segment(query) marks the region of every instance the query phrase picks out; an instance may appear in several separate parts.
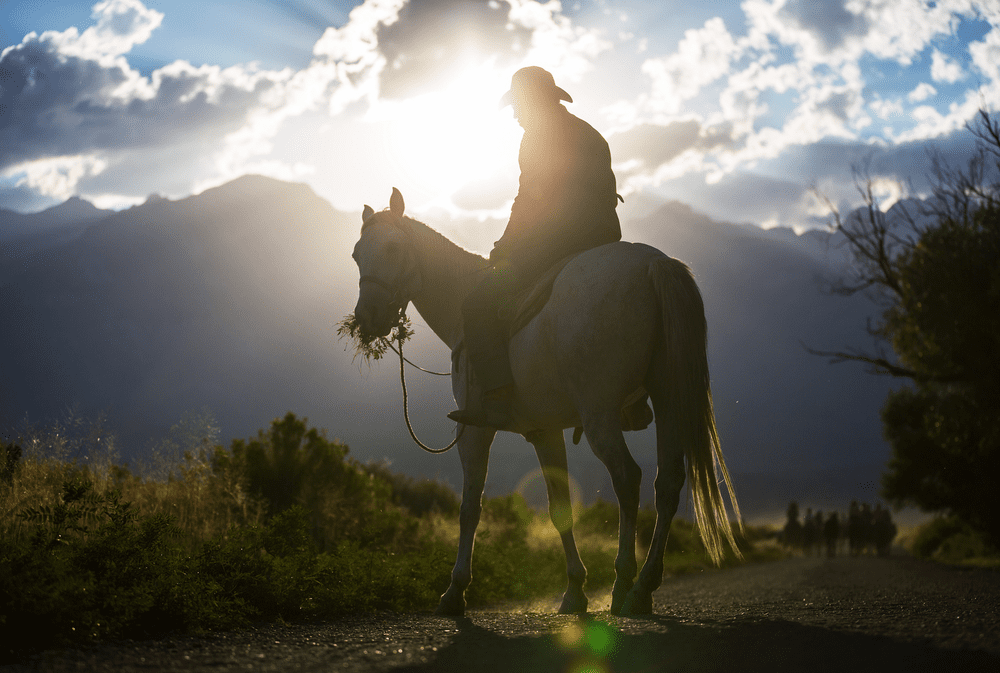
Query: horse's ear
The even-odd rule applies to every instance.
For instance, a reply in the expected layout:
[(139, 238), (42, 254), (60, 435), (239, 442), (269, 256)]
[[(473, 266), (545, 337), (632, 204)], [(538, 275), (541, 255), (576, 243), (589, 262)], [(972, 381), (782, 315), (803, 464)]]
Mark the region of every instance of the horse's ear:
[(374, 211), (372, 207), (366, 204), (363, 211), (362, 216), (362, 221), (364, 222), (368, 220), (373, 214), (374, 216)]
[(402, 195), (397, 188), (393, 187), (392, 194), (390, 198), (390, 204), (389, 208), (391, 213), (398, 218), (402, 218), (405, 207)]

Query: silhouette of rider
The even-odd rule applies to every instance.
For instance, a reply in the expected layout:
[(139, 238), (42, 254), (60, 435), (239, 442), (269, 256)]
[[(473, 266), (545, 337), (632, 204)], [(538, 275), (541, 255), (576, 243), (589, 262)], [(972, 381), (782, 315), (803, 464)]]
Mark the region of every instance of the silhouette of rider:
[(608, 143), (594, 128), (565, 109), (561, 101), (572, 102), (570, 95), (556, 85), (553, 76), (542, 68), (534, 66), (519, 69), (512, 77), (510, 90), (500, 99), (500, 107), (511, 105), (517, 121), (524, 130), (519, 152), (520, 180), (507, 227), (490, 254), (490, 264), (485, 279), (468, 297), (462, 306), (466, 353), (484, 398), (467, 400), (467, 408), (449, 413), (450, 419), (468, 425), (504, 428), (510, 423), (514, 381), (508, 358), (508, 323), (513, 296), (564, 256), (622, 239), (616, 209), (618, 198)]

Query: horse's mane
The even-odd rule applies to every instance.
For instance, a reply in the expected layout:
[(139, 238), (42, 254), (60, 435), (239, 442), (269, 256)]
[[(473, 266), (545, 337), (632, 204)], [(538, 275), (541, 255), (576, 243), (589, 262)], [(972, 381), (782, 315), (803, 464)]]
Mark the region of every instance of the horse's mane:
[(424, 223), (404, 215), (403, 220), (406, 224), (414, 241), (425, 254), (425, 259), (431, 261), (440, 269), (445, 269), (461, 278), (468, 278), (485, 268), (487, 262), (485, 258), (458, 245), (439, 232)]

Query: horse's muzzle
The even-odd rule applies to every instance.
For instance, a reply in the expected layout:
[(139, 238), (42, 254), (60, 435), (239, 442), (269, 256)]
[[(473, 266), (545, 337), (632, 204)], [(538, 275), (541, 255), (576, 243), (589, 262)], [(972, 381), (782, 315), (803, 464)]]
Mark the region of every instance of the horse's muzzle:
[[(399, 307), (393, 302), (367, 300), (363, 295), (356, 305), (355, 314), (361, 334), (368, 337), (386, 337), (399, 321)], [(381, 293), (377, 292), (370, 298), (375, 299)]]

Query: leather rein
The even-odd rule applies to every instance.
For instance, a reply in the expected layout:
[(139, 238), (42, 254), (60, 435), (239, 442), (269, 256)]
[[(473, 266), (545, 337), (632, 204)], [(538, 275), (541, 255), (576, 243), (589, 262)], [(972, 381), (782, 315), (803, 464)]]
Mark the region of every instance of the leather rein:
[[(445, 447), (438, 449), (432, 448), (425, 444), (416, 436), (410, 421), (408, 411), (408, 395), (405, 377), (405, 363), (427, 373), (440, 376), (450, 376), (452, 372), (436, 372), (428, 370), (413, 363), (404, 357), (403, 350), (403, 344), (404, 338), (402, 330), (397, 330), (398, 349), (388, 342), (389, 347), (399, 354), (400, 362), (400, 378), (403, 397), (404, 419), (411, 438), (420, 448), (429, 453), (436, 454), (445, 453), (455, 446), (463, 433), (465, 426), (461, 424), (454, 440)], [(403, 283), (391, 284), (374, 275), (362, 275), (359, 280), (359, 286), (366, 282), (374, 283), (392, 294), (388, 303), (392, 305), (399, 305), (399, 316), (395, 327), (400, 328), (406, 319), (405, 310), (409, 300), (401, 304), (400, 299), (401, 290)], [(409, 237), (409, 232), (399, 226), (401, 231)]]

